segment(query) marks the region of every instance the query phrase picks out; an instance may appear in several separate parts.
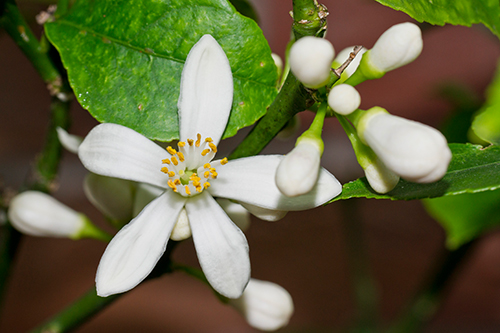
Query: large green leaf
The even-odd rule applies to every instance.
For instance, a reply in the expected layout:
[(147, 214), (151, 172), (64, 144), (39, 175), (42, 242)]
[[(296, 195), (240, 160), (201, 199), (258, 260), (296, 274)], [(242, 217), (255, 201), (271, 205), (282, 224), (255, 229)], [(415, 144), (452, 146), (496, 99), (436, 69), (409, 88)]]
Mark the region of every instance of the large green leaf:
[(487, 99), (485, 104), (474, 119), (471, 127), (474, 132), (480, 139), (500, 146), (500, 66), (498, 66), (496, 74), (487, 91)]
[(480, 146), (469, 144), (449, 144), (453, 156), (447, 173), (440, 181), (428, 184), (418, 184), (400, 180), (396, 188), (386, 194), (379, 194), (374, 192), (368, 184), (366, 178), (362, 178), (344, 185), (342, 194), (330, 201), (333, 202), (338, 200), (363, 197), (367, 198), (401, 200), (406, 200), (430, 198), (454, 195), (465, 193), (473, 193), (500, 188), (500, 147), (496, 146), (491, 146), (484, 149)]
[(184, 62), (189, 51), (202, 35), (211, 34), (220, 44), (229, 58), (234, 78), (234, 88), (233, 110), (224, 137), (233, 136), (240, 128), (250, 125), (263, 115), (276, 94), (277, 71), (271, 56), (271, 51), (260, 29), (253, 20), (243, 17), (225, 0), (79, 0), (69, 14), (45, 26), (48, 37), (58, 50), (68, 74), (70, 83), (80, 104), (101, 122), (111, 122), (128, 126), (152, 139), (167, 141), (178, 138), (177, 101), (179, 94), (180, 77)]
[(492, 191), (488, 191), (477, 193), (467, 193), (459, 195), (424, 200), (424, 204), (428, 211), (443, 227), (446, 231), (447, 235), (447, 247), (454, 249), (478, 236), (484, 232), (496, 226), (500, 226), (500, 189)]
[(470, 26), (477, 23), (482, 23), (490, 29), (495, 34), (500, 37), (500, 4), (498, 0), (375, 0), (378, 2), (397, 10), (403, 11), (418, 21), (423, 22), (423, 21), (437, 25), (443, 25), (447, 23), (458, 25)]

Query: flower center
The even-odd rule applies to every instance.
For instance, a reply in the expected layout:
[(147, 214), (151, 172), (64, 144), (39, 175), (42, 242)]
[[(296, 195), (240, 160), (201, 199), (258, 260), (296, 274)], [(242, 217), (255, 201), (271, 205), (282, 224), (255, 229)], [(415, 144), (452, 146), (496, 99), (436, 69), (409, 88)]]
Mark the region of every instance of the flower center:
[(205, 140), (201, 141), (201, 135), (197, 133), (197, 140), (187, 139), (187, 143), (182, 141), (178, 143), (178, 152), (170, 146), (166, 148), (167, 152), (171, 155), (170, 158), (163, 159), (162, 163), (168, 165), (161, 168), (161, 171), (169, 176), (168, 185), (173, 191), (184, 196), (191, 196), (196, 195), (211, 186), (210, 181), (215, 180), (218, 175), (215, 168), (216, 165), (223, 165), (228, 162), (227, 158), (211, 163), (218, 149), (209, 136)]

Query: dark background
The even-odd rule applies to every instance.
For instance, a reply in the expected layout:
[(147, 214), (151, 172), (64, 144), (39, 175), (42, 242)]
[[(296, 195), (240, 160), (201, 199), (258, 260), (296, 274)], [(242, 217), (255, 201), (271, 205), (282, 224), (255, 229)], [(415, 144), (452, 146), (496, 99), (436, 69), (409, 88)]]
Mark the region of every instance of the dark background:
[[(285, 332), (327, 332), (345, 329), (356, 318), (343, 221), (349, 222), (351, 213), (346, 214), (342, 202), (314, 210), (289, 213), (283, 220), (273, 223), (253, 219), (246, 236), (250, 245), (253, 277), (278, 283), (291, 292), (295, 305), (295, 313)], [(462, 83), (481, 98), (493, 75), (500, 50), (497, 38), (482, 26), (458, 27), (448, 25), (424, 30), (424, 50), (416, 62), (388, 74), (380, 80), (363, 83), (359, 88), (364, 109), (380, 104), (393, 113), (437, 127), (450, 115), (451, 107), (438, 93), (439, 86), (447, 82)], [(369, 257), (369, 268), (373, 273), (380, 291), (380, 312), (385, 323), (394, 318), (405, 303), (416, 291), (444, 250), (444, 230), (427, 215), (419, 201), (405, 202), (357, 200), (357, 213), (361, 215)], [(44, 321), (92, 287), (96, 268), (106, 244), (91, 240), (78, 241), (24, 237), (21, 243), (0, 325), (0, 332), (24, 332)], [(141, 285), (121, 298), (81, 327), (78, 332), (254, 332), (235, 310), (220, 303), (205, 285), (181, 273), (176, 273)], [(0, 174), (5, 185), (16, 189), (25, 178), (34, 155), (41, 147), (48, 118), (49, 98), (43, 83), (24, 56), (5, 33), (0, 31)], [(481, 239), (446, 290), (448, 295), (426, 332), (500, 332), (500, 233), (492, 231)], [(381, 33), (394, 24), (412, 20), (407, 15), (383, 6), (372, 0), (323, 0), (330, 11), (328, 37), (338, 52), (349, 45), (361, 44), (370, 48)], [(322, 164), (343, 183), (362, 176), (347, 138), (334, 119), (328, 119), (324, 130), (325, 148)], [(254, 0), (264, 33), (273, 51), (283, 57), (291, 26), (291, 0)], [(100, 215), (85, 198), (81, 185), (86, 171), (74, 155), (65, 152), (55, 196), (66, 204), (89, 215), (98, 224), (105, 225)], [(97, 123), (75, 103), (72, 110), (73, 122), (70, 132), (83, 136)], [(187, 240), (178, 247), (173, 257), (181, 262), (197, 266), (192, 240)], [(263, 153), (285, 153), (293, 147), (294, 141), (275, 141)], [(34, 14), (43, 7), (22, 3), (26, 13)], [(301, 113), (303, 131), (312, 119), (312, 113)]]

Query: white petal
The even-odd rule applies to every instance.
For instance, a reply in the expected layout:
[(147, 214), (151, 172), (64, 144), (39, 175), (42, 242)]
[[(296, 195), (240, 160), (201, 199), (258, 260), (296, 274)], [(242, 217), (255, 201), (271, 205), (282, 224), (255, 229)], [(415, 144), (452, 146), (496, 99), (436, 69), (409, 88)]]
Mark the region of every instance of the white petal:
[(263, 220), (272, 222), (277, 221), (281, 219), (286, 215), (288, 211), (276, 210), (272, 210), (263, 208), (246, 203), (242, 203), (242, 206), (246, 209), (253, 215)]
[(188, 200), (186, 206), (195, 246), (200, 265), (211, 286), (219, 293), (229, 298), (236, 298), (240, 297), (250, 278), (250, 264), (247, 241), (242, 231), (233, 223), (207, 191)]
[(92, 129), (79, 148), (78, 154), (84, 166), (89, 170), (97, 174), (147, 183), (166, 188), (168, 177), (160, 171), (162, 167), (162, 160), (170, 155), (166, 151), (142, 135), (129, 128), (115, 124), (100, 124)]
[(226, 164), (217, 167), (218, 176), (216, 180), (212, 182), (208, 190), (213, 196), (226, 198), (272, 210), (295, 211), (313, 208), (323, 204), (341, 193), (342, 187), (336, 178), (323, 168), (321, 168), (317, 183), (311, 191), (304, 195), (291, 198), (284, 195), (279, 191), (275, 183), (275, 172), (283, 156), (273, 155), (266, 155), (262, 156), (254, 156), (230, 161)]
[(216, 201), (222, 208), (231, 220), (243, 231), (249, 230), (250, 222), (250, 218), (248, 210), (240, 204), (234, 203), (227, 199), (217, 198)]
[(399, 181), (400, 177), (391, 170), (384, 165), (382, 161), (377, 157), (374, 163), (370, 164), (364, 168), (365, 175), (370, 185), (375, 192), (379, 193), (384, 194), (394, 189)]
[(69, 133), (62, 128), (61, 127), (57, 127), (56, 129), (59, 141), (64, 148), (69, 151), (76, 154), (78, 153), (78, 149), (83, 140), (83, 138), (78, 136), (69, 134)]
[(133, 220), (119, 231), (108, 245), (101, 259), (96, 276), (96, 286), (98, 295), (103, 297), (127, 291), (133, 288), (148, 276), (164, 252), (172, 229), (186, 200), (168, 189), (164, 194), (153, 201)]
[(193, 46), (188, 55), (182, 72), (179, 101), (178, 99), (180, 137), (183, 142), (188, 138), (195, 139), (199, 132), (204, 137), (211, 137), (217, 145), (225, 129), (230, 113), (233, 96), (233, 80), (229, 62), (223, 50), (214, 38), (209, 35), (205, 35)]

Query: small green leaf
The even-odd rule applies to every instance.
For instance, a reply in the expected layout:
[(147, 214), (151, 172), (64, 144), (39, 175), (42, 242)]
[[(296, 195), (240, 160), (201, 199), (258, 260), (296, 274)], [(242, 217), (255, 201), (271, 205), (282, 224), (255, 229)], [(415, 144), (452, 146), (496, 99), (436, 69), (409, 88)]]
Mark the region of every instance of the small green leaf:
[(235, 134), (239, 129), (252, 124), (263, 115), (276, 94), (277, 71), (271, 56), (271, 51), (260, 29), (253, 20), (243, 17), (225, 0), (81, 0), (76, 2), (68, 15), (45, 25), (47, 36), (58, 50), (68, 74), (70, 83), (80, 104), (100, 122), (113, 122), (129, 127), (152, 139), (167, 141), (178, 138), (177, 102), (182, 68), (189, 51), (202, 35), (211, 34), (220, 44), (228, 56), (233, 74), (234, 84), (233, 109), (224, 136), (229, 137)]
[(386, 194), (379, 194), (374, 192), (369, 185), (365, 177), (343, 185), (343, 193), (329, 202), (332, 202), (339, 200), (362, 197), (367, 198), (400, 200), (408, 200), (430, 198), (455, 195), (465, 193), (475, 193), (500, 188), (500, 147), (492, 146), (484, 149), (480, 146), (469, 144), (449, 144), (450, 148), (452, 152), (453, 156), (446, 175), (440, 181), (428, 184), (418, 184), (400, 180), (396, 188)]
[(447, 235), (447, 246), (451, 249), (455, 249), (494, 227), (500, 225), (500, 190), (488, 191), (477, 193), (468, 193), (459, 195), (423, 200), (424, 204), (429, 214), (439, 222), (445, 230)]
[(470, 26), (473, 24), (482, 23), (486, 26), (496, 35), (500, 38), (500, 4), (498, 0), (375, 0), (379, 3), (404, 12), (419, 22), (427, 22), (436, 25), (443, 25), (447, 23), (458, 25)]
[(471, 128), (480, 139), (493, 144), (500, 145), (500, 64), (498, 65), (496, 74), (487, 91), (487, 99), (485, 104), (475, 117), (472, 124)]

